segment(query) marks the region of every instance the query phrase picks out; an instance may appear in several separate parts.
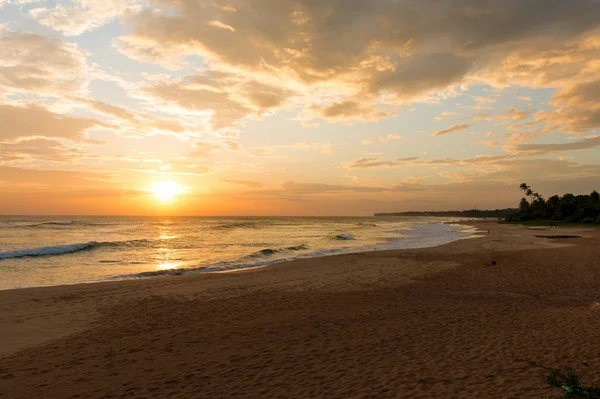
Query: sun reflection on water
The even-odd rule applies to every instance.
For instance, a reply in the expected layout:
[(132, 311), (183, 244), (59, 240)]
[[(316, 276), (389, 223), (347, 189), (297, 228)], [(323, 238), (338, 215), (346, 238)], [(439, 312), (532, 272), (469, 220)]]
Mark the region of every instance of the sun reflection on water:
[(183, 265), (181, 262), (176, 262), (176, 260), (180, 259), (176, 250), (172, 249), (172, 243), (168, 241), (178, 237), (169, 225), (170, 221), (165, 224), (159, 226), (157, 233), (160, 241), (162, 241), (160, 248), (156, 248), (156, 252), (154, 258), (157, 264), (156, 269), (160, 271), (175, 269)]
[(159, 236), (160, 241), (161, 240), (166, 240), (173, 239), (179, 237), (176, 235), (169, 235), (168, 233), (164, 233)]
[(172, 262), (162, 262), (164, 263), (159, 263), (157, 266), (157, 270), (169, 270), (174, 269), (182, 265), (180, 264), (182, 263)]

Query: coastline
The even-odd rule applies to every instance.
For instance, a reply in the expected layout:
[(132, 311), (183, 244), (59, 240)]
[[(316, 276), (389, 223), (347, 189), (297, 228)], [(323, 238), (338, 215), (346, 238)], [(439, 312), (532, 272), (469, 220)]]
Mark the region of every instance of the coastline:
[[(595, 373), (582, 374), (582, 382), (600, 378), (600, 344), (593, 342), (591, 332), (599, 330), (600, 266), (596, 265), (598, 230), (582, 228), (560, 228), (582, 238), (566, 240), (539, 239), (540, 230), (488, 221), (463, 222), (491, 233), (428, 248), (366, 252), (302, 259), (227, 273), (211, 273), (0, 291), (0, 356), (4, 357), (0, 373), (0, 390), (12, 397), (61, 397), (78, 394), (89, 398), (107, 395), (153, 397), (176, 396), (231, 397), (235, 392), (244, 397), (351, 397), (355, 395), (422, 398), (440, 395), (475, 397), (539, 396), (534, 392), (546, 392), (537, 372), (513, 361), (508, 352), (552, 365), (559, 361), (585, 361), (595, 367)], [(498, 266), (484, 266), (494, 259)]]
[[(318, 258), (337, 255), (383, 251), (434, 247), (472, 236), (477, 229), (464, 223), (436, 221), (421, 225), (435, 225), (439, 226), (460, 225), (451, 227), (454, 237), (444, 236), (438, 230), (432, 234), (416, 231), (416, 239), (408, 235), (387, 240), (383, 239), (377, 243), (365, 243), (360, 240), (356, 241), (352, 234), (347, 238), (335, 240), (348, 244), (341, 247), (313, 247), (303, 244), (285, 248), (268, 248), (240, 255), (230, 259), (226, 253), (222, 259), (215, 259), (211, 262), (196, 262), (180, 258), (181, 264), (177, 262), (167, 263), (165, 268), (151, 263), (136, 271), (127, 271), (106, 270), (95, 276), (81, 269), (71, 271), (71, 275), (79, 275), (77, 280), (45, 280), (36, 276), (29, 276), (32, 280), (26, 280), (28, 276), (21, 276), (27, 283), (17, 280), (12, 285), (0, 284), (0, 291), (16, 289), (60, 286), (152, 278), (193, 274), (223, 273), (257, 269), (296, 260)], [(72, 244), (61, 244), (0, 253), (0, 265), (4, 259), (28, 260), (28, 256), (45, 258), (41, 252), (53, 259), (52, 255), (63, 255), (67, 257), (71, 254), (106, 245), (128, 241), (104, 241), (91, 241)], [(114, 262), (113, 260), (95, 259), (91, 258), (86, 265), (88, 269)], [(135, 254), (128, 254), (134, 261), (130, 264), (143, 264), (138, 262)], [(45, 224), (64, 224), (73, 222), (45, 222)], [(60, 272), (61, 264), (55, 265)], [(19, 265), (12, 268), (18, 271)], [(424, 241), (417, 237), (426, 237)], [(4, 276), (0, 272), (0, 281)], [(8, 281), (12, 278), (9, 274)]]
[[(148, 220), (137, 221), (141, 229), (125, 229), (126, 233), (119, 233), (121, 224), (129, 226), (129, 222), (117, 219), (108, 224), (92, 218), (59, 222), (43, 220), (19, 221), (26, 226), (33, 226), (33, 231), (22, 238), (20, 229), (5, 229), (0, 239), (0, 290), (53, 286), (176, 275), (218, 272), (241, 269), (251, 269), (294, 260), (352, 253), (437, 246), (470, 235), (475, 229), (469, 226), (449, 225), (440, 219), (379, 221), (368, 218), (325, 218), (319, 221), (314, 218), (300, 218), (296, 221), (278, 218), (273, 221), (263, 218), (232, 220), (200, 220), (185, 217), (176, 223), (168, 220), (155, 225)], [(289, 228), (290, 236), (280, 234)], [(102, 234), (106, 226), (110, 226), (106, 235)], [(37, 241), (31, 241), (32, 236), (39, 236)], [(247, 234), (255, 229), (257, 234)], [(13, 223), (12, 228), (21, 226)], [(210, 229), (205, 235), (204, 228)]]

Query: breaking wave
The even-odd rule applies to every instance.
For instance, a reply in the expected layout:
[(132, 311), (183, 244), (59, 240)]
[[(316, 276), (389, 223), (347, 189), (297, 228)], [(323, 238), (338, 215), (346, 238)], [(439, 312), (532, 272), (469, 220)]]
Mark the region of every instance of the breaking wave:
[(22, 250), (3, 252), (0, 253), (0, 259), (10, 259), (26, 257), (48, 256), (53, 255), (60, 255), (74, 252), (89, 249), (96, 247), (100, 243), (94, 242), (90, 242), (86, 243), (79, 243), (75, 244), (51, 246), (35, 248), (31, 248)]
[(348, 234), (339, 234), (331, 238), (334, 240), (353, 240), (355, 239), (352, 235)]
[(144, 245), (151, 242), (150, 240), (132, 240), (128, 241), (104, 242), (97, 242), (93, 241), (84, 243), (80, 243), (30, 248), (14, 251), (0, 252), (0, 260), (7, 259), (11, 259), (27, 257), (34, 257), (60, 255), (81, 251), (94, 249), (100, 247), (119, 247), (126, 246), (128, 247)]
[(293, 251), (298, 251), (307, 250), (308, 246), (305, 244), (300, 244), (302, 245), (293, 246), (279, 249), (275, 249), (269, 248), (261, 250), (251, 255), (251, 257), (257, 258), (258, 257), (267, 257), (273, 255), (277, 253)]

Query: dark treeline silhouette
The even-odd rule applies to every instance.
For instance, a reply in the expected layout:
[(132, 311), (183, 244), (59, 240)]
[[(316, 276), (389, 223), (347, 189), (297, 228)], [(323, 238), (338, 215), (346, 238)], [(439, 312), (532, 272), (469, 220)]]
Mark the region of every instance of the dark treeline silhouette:
[(505, 217), (505, 220), (511, 222), (540, 221), (556, 221), (572, 223), (595, 223), (600, 224), (600, 195), (596, 190), (588, 195), (574, 195), (569, 193), (562, 196), (555, 195), (546, 199), (538, 193), (533, 191), (529, 185), (522, 183), (519, 188), (525, 193), (525, 197), (521, 199), (518, 211)]
[(422, 212), (418, 211), (414, 211), (391, 213), (376, 213), (375, 216), (426, 216), (449, 217), (472, 218), (496, 218), (505, 217), (516, 213), (518, 209), (507, 209), (485, 210), (480, 210), (475, 209), (471, 210), (466, 210), (460, 211), (456, 210), (452, 211), (426, 211)]

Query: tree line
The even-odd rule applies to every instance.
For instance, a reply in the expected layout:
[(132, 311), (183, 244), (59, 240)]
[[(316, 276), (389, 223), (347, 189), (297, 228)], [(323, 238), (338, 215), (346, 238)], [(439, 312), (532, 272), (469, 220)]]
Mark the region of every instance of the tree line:
[(541, 195), (533, 190), (528, 184), (522, 183), (519, 188), (524, 192), (525, 196), (520, 200), (518, 211), (506, 216), (506, 221), (512, 222), (516, 221), (520, 222), (531, 221), (556, 221), (572, 223), (593, 223), (600, 224), (600, 194), (594, 190), (590, 195), (575, 195), (568, 193), (562, 196), (554, 195), (546, 199)]
[(466, 210), (458, 211), (460, 210), (446, 211), (413, 211), (389, 213), (375, 213), (375, 216), (425, 216), (448, 217), (473, 218), (499, 218), (514, 214), (518, 210), (511, 208), (506, 209), (486, 210), (479, 210), (475, 209), (471, 210)]

